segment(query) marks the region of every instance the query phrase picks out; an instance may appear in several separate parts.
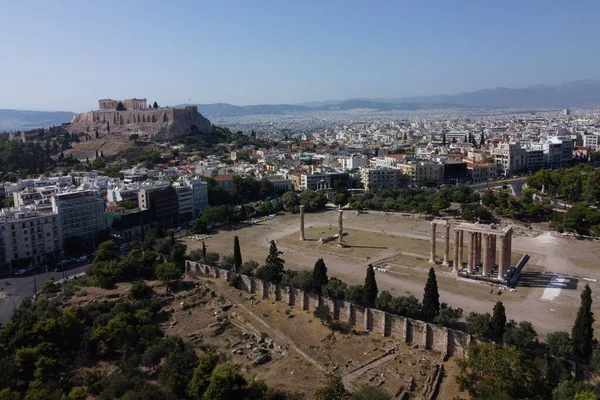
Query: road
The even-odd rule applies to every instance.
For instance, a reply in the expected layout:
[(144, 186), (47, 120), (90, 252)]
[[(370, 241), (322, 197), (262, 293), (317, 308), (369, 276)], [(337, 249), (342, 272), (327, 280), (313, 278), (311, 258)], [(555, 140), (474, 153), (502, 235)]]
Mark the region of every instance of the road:
[[(4, 324), (12, 317), (15, 308), (19, 306), (23, 299), (28, 296), (32, 296), (34, 291), (34, 278), (35, 284), (38, 290), (40, 289), (46, 279), (46, 272), (33, 275), (29, 274), (25, 276), (12, 276), (0, 280), (0, 298), (3, 298), (0, 302), (0, 324)], [(67, 275), (70, 276), (83, 272), (87, 272), (91, 264), (74, 267), (66, 270)], [(53, 272), (53, 270), (48, 272), (48, 279), (53, 278), (58, 281), (64, 277), (63, 272)]]
[(469, 185), (475, 190), (484, 190), (488, 188), (496, 187), (504, 184), (511, 185), (517, 198), (520, 198), (526, 179), (524, 176), (520, 178), (513, 178), (495, 181), (489, 182), (475, 183), (477, 184)]

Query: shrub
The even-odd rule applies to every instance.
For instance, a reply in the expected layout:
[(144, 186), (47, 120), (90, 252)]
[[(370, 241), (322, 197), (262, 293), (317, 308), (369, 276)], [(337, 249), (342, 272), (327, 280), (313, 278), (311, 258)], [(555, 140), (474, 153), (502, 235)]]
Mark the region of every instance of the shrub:
[(153, 291), (151, 287), (148, 286), (144, 280), (139, 280), (133, 285), (132, 286), (129, 291), (129, 296), (132, 298), (137, 299), (141, 299), (146, 297), (152, 294)]

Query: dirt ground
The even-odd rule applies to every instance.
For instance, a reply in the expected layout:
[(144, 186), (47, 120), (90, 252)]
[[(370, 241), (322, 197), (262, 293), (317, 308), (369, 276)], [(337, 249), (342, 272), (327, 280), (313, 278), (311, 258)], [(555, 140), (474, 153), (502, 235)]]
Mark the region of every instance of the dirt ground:
[[(286, 262), (285, 267), (292, 269), (312, 269), (317, 258), (323, 258), (328, 268), (329, 276), (335, 276), (351, 284), (364, 283), (365, 269), (369, 263), (380, 266), (389, 266), (389, 273), (376, 273), (379, 290), (388, 290), (395, 295), (412, 294), (421, 299), (427, 277), (430, 228), (430, 221), (411, 214), (374, 212), (357, 215), (349, 210), (344, 213), (344, 231), (350, 233), (343, 238), (351, 247), (339, 248), (334, 244), (317, 244), (317, 238), (337, 233), (337, 211), (305, 214), (306, 237), (310, 240), (303, 242), (299, 241), (299, 216), (290, 214), (279, 215), (272, 220), (233, 231), (221, 231), (205, 241), (208, 250), (224, 254), (233, 254), (233, 236), (239, 236), (244, 261), (252, 259), (260, 263), (266, 258), (270, 240), (275, 240)], [(436, 266), (441, 299), (454, 307), (463, 307), (465, 317), (470, 312), (491, 312), (496, 301), (503, 301), (509, 319), (531, 321), (542, 338), (549, 332), (560, 330), (570, 331), (579, 305), (580, 292), (585, 284), (591, 285), (595, 304), (600, 304), (600, 297), (595, 280), (600, 279), (600, 266), (597, 262), (600, 251), (600, 243), (596, 241), (579, 240), (549, 232), (544, 225), (522, 226), (514, 224), (512, 263), (516, 262), (522, 254), (527, 253), (532, 257), (524, 270), (524, 275), (515, 292), (504, 291), (501, 295), (494, 294), (488, 283), (459, 281), (446, 267)], [(549, 286), (562, 289), (554, 299), (542, 299), (545, 289)], [(436, 256), (441, 259), (443, 252), (442, 232), (438, 229)], [(202, 242), (186, 239), (189, 250), (200, 248)], [(551, 278), (561, 275), (566, 281), (560, 284), (551, 284)], [(462, 221), (450, 221), (456, 225)]]
[[(288, 306), (282, 301), (258, 300), (253, 295), (230, 287), (224, 279), (207, 278), (200, 275), (196, 279), (189, 279), (202, 287), (206, 285), (214, 291), (219, 301), (200, 304), (184, 311), (176, 310), (171, 317), (178, 322), (168, 333), (188, 337), (191, 333), (202, 331), (207, 323), (227, 314), (234, 324), (223, 333), (215, 337), (204, 336), (204, 341), (227, 353), (230, 362), (239, 366), (248, 375), (262, 379), (270, 385), (292, 392), (301, 391), (311, 398), (326, 372), (334, 372), (341, 376), (347, 388), (354, 390), (366, 385), (379, 387), (393, 396), (405, 390), (414, 394), (417, 399), (426, 387), (427, 381), (437, 365), (443, 362), (441, 354), (367, 332), (334, 332), (313, 316), (312, 312)], [(256, 333), (275, 342), (273, 360), (263, 365), (249, 365), (242, 355), (231, 355), (231, 349), (239, 348), (240, 332)], [(233, 304), (232, 308), (225, 312), (220, 309), (220, 304)], [(454, 375), (448, 375), (445, 379), (454, 379)]]

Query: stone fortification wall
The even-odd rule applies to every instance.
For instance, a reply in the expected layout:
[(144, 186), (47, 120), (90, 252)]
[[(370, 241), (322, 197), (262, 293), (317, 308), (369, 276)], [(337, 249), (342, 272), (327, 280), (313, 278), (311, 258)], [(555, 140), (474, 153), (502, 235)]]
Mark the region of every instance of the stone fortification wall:
[(200, 133), (209, 134), (212, 130), (212, 126), (209, 120), (202, 116), (198, 111), (196, 106), (190, 106), (179, 109), (167, 108), (149, 109), (129, 109), (125, 111), (107, 110), (92, 111), (76, 115), (73, 119), (69, 128), (70, 134), (87, 133), (92, 134), (97, 130), (101, 136), (108, 134), (116, 134), (129, 135), (137, 132), (142, 138), (146, 136), (154, 140), (169, 140), (190, 133), (192, 125), (195, 125)]
[[(313, 311), (322, 304), (328, 307), (334, 319), (349, 323), (363, 329), (431, 350), (436, 351), (444, 355), (462, 357), (466, 356), (468, 345), (474, 340), (469, 333), (441, 327), (424, 322), (353, 304), (345, 301), (330, 299), (317, 294), (286, 286), (275, 284), (252, 277), (240, 275), (237, 288), (253, 293), (260, 299), (266, 299), (286, 302), (289, 306), (296, 306), (303, 310)], [(199, 272), (219, 278), (223, 277), (229, 279), (236, 274), (229, 271), (191, 261), (186, 261), (186, 272)]]

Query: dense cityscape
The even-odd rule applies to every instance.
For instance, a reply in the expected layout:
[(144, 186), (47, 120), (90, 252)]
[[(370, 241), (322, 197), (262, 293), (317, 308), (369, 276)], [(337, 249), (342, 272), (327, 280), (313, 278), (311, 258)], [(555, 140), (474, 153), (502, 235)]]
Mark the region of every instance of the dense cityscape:
[(7, 2), (2, 9), (0, 113), (0, 400), (596, 400), (600, 399), (600, 353), (598, 307), (600, 301), (600, 82), (595, 51), (600, 3), (463, 1), (399, 2), (143, 2)]

